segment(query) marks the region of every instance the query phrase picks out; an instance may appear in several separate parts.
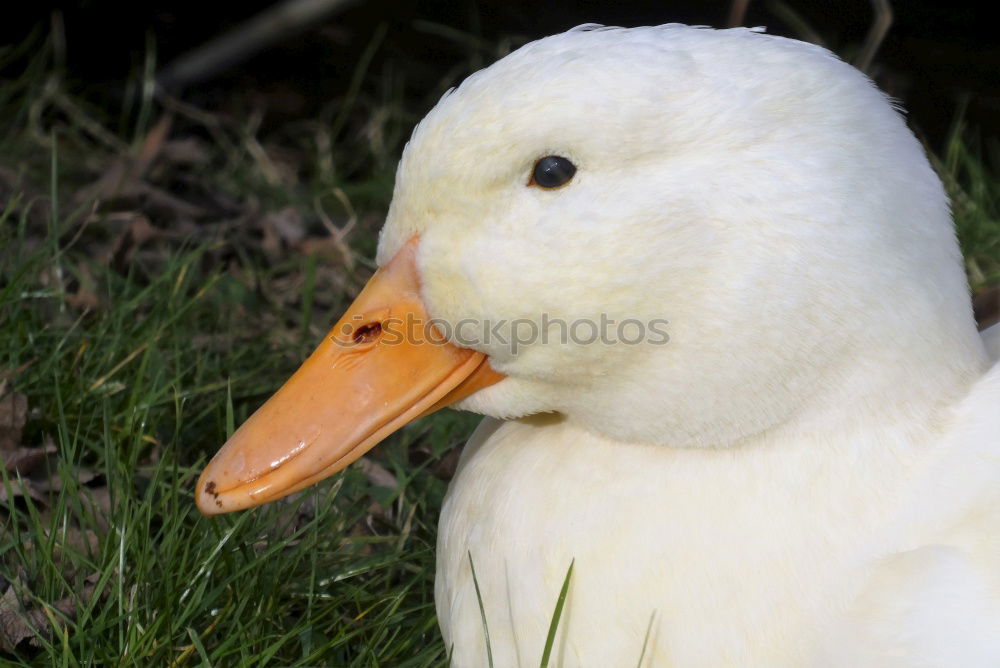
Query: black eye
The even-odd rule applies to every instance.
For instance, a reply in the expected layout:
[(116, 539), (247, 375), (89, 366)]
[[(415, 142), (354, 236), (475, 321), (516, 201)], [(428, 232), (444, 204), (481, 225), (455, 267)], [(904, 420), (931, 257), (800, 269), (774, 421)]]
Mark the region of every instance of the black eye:
[(558, 156), (546, 156), (536, 162), (529, 185), (537, 185), (544, 188), (554, 188), (564, 185), (570, 181), (576, 172), (576, 167), (569, 159)]

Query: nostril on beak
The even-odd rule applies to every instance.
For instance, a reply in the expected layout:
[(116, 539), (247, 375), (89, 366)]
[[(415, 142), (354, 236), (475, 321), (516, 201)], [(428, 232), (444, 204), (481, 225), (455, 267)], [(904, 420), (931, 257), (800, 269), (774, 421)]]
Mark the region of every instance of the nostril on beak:
[(353, 340), (355, 344), (361, 344), (370, 343), (376, 340), (382, 334), (382, 326), (380, 322), (373, 322), (361, 326), (356, 329), (353, 335)]

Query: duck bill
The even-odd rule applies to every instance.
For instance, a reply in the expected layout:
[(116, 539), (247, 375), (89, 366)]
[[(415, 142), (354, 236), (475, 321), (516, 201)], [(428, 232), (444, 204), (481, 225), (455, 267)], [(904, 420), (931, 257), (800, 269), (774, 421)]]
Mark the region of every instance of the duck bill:
[(205, 515), (225, 513), (266, 503), (303, 489), (345, 468), (390, 434), (416, 418), (440, 409), (502, 379), (483, 354), (445, 342), (431, 322), (419, 294), (419, 279), (415, 261), (418, 239), (414, 236), (387, 265), (378, 270), (349, 309), (292, 377), (232, 435), (207, 466), (196, 485), (196, 504)]

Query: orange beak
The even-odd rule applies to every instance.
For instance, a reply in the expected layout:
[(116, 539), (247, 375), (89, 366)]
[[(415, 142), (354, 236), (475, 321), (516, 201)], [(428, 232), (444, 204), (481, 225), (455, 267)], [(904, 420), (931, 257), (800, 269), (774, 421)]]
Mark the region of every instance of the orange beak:
[(484, 354), (445, 342), (431, 322), (421, 299), (415, 259), (419, 238), (413, 237), (387, 265), (378, 270), (349, 309), (292, 377), (232, 435), (204, 470), (196, 486), (196, 503), (203, 514), (210, 515), (243, 509), (269, 502), (307, 487), (345, 468), (390, 434), (416, 418), (442, 408), (504, 378), (492, 369)]

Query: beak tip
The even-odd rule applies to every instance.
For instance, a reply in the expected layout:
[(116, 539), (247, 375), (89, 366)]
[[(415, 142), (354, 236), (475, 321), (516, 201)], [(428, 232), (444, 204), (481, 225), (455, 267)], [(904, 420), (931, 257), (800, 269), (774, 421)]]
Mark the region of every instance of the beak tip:
[(224, 513), (227, 511), (218, 491), (215, 490), (217, 486), (215, 481), (210, 479), (208, 475), (212, 467), (208, 467), (199, 478), (195, 490), (195, 499), (198, 510), (205, 516), (212, 516)]

